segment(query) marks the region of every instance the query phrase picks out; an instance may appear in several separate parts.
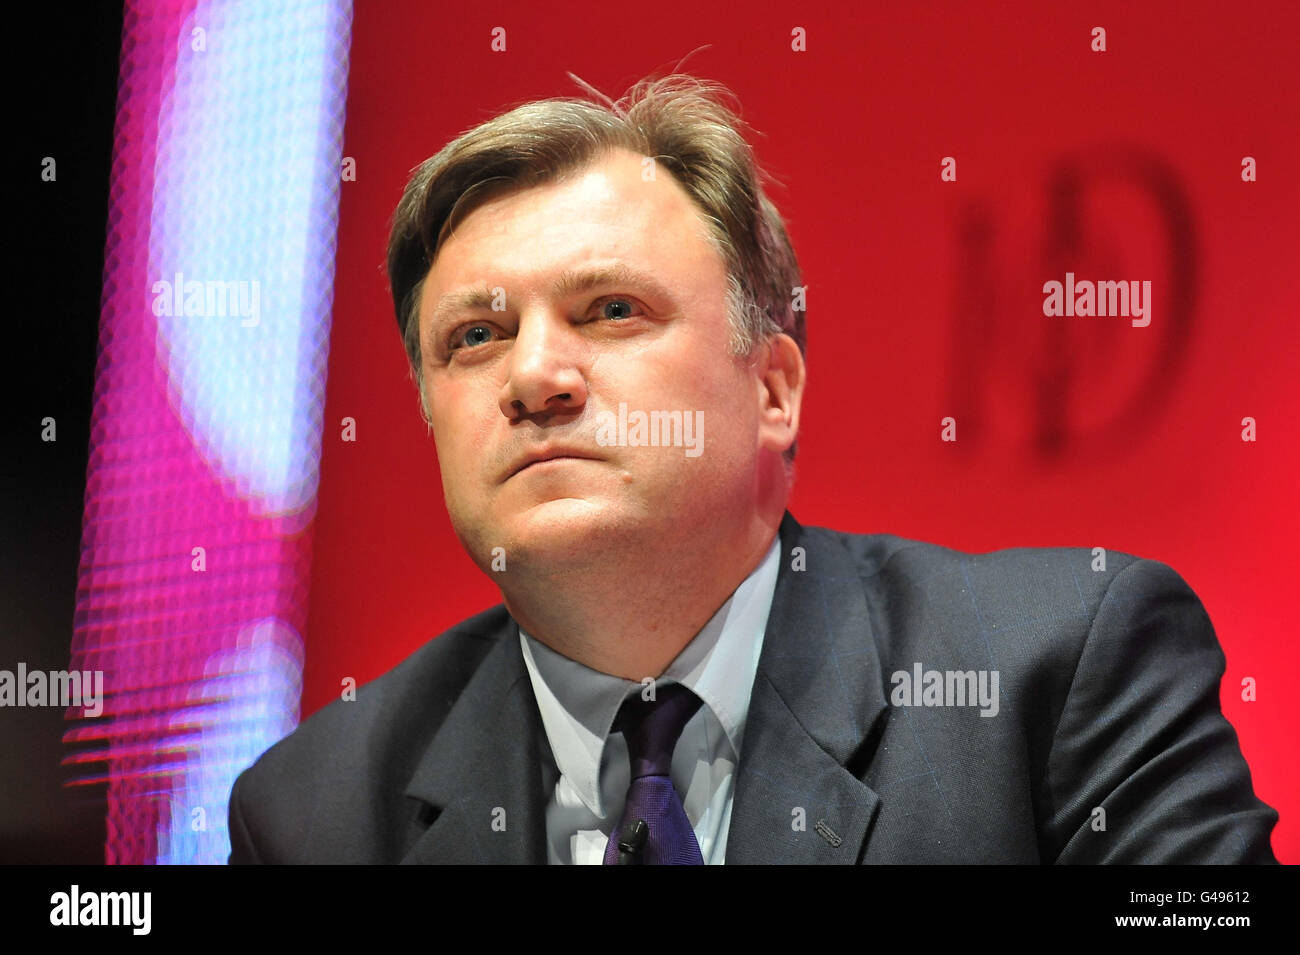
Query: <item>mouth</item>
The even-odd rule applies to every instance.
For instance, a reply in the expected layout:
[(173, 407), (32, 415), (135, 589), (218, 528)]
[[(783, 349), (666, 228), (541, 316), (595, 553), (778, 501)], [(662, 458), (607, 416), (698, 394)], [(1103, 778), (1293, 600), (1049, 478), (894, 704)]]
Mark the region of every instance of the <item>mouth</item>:
[(516, 462), (503, 480), (508, 480), (526, 470), (541, 466), (548, 466), (566, 461), (585, 460), (591, 461), (600, 460), (593, 455), (578, 450), (559, 448), (537, 450), (528, 454)]

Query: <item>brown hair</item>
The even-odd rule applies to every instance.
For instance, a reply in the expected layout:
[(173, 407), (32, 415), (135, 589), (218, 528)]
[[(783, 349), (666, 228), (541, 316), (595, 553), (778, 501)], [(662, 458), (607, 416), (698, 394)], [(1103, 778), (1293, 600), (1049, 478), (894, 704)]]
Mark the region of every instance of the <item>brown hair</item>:
[(794, 291), (802, 285), (798, 264), (781, 217), (762, 189), (764, 174), (739, 130), (742, 120), (721, 101), (729, 93), (724, 86), (676, 72), (657, 79), (642, 79), (616, 103), (569, 73), (576, 82), (604, 103), (562, 97), (525, 103), (463, 133), (414, 170), (396, 210), (388, 248), (388, 271), (395, 311), (427, 421), (428, 409), (422, 382), (418, 308), (422, 286), (441, 245), (455, 224), (476, 206), (504, 189), (539, 185), (585, 165), (602, 152), (621, 147), (649, 156), (666, 166), (702, 213), (713, 245), (726, 264), (732, 353), (744, 357), (769, 336), (784, 332), (805, 350), (805, 317), (793, 308)]

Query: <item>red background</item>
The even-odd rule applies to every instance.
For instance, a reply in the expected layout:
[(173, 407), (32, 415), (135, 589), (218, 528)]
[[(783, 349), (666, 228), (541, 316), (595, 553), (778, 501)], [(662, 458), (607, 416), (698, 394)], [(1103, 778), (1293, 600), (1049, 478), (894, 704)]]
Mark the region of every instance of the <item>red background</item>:
[[(465, 129), (530, 98), (582, 95), (564, 73), (570, 70), (617, 99), (631, 83), (705, 45), (683, 67), (737, 93), (761, 163), (783, 184), (768, 191), (786, 218), (808, 287), (808, 382), (792, 511), (801, 522), (857, 532), (883, 531), (973, 551), (1023, 545), (1101, 546), (1171, 563), (1204, 600), (1228, 658), (1221, 699), (1252, 768), (1256, 792), (1282, 813), (1273, 841), (1280, 860), (1300, 862), (1296, 758), (1296, 634), (1297, 312), (1300, 255), (1300, 70), (1293, 46), (1300, 24), (1295, 3), (1176, 3), (901, 5), (862, 11), (856, 5), (750, 4), (727, 13), (699, 3), (532, 5), (358, 4), (354, 26), (344, 153), (356, 160), (357, 181), (343, 183), (321, 490), (315, 531), (303, 717), (337, 697), (343, 677), (371, 680), (455, 622), (500, 600), (460, 547), (446, 518), (433, 441), (420, 420), (382, 269), (388, 222), (410, 169)], [(1151, 279), (1154, 320), (1143, 330), (1120, 318), (1045, 318), (1041, 285), (1070, 269), (1081, 279)], [(958, 442), (940, 442), (940, 418), (958, 419)], [(1258, 182), (1241, 182), (1242, 156), (1257, 158)], [(1107, 52), (1090, 51), (1092, 27), (1107, 28)], [(1258, 442), (1241, 441), (1241, 418), (1258, 420)], [(957, 182), (939, 180), (943, 156), (957, 159)], [(807, 53), (791, 52), (792, 27), (807, 29)], [(357, 442), (340, 441), (342, 417), (357, 419)], [(507, 52), (490, 51), (491, 29), (506, 28)], [(1256, 702), (1239, 697), (1244, 676), (1257, 680)], [(1076, 186), (1053, 189), (1073, 169)]]

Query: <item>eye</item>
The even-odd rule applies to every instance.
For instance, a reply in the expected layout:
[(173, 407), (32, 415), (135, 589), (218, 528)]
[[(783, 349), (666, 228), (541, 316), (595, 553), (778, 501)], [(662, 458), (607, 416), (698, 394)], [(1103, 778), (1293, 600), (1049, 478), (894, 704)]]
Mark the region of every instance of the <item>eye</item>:
[(494, 333), (491, 326), (480, 323), (465, 326), (452, 334), (448, 343), (448, 350), (453, 351), (462, 347), (470, 348), (488, 343)]
[(631, 318), (640, 307), (634, 300), (625, 297), (611, 296), (596, 301), (592, 307), (598, 309), (597, 318), (616, 320)]

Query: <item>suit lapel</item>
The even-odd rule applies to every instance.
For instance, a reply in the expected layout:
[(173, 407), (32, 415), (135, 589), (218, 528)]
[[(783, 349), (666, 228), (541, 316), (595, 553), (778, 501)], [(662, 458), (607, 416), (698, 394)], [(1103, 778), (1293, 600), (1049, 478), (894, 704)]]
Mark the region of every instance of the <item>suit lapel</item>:
[(546, 863), (541, 766), (538, 751), (540, 719), (513, 622), (509, 618), (494, 644), (464, 689), (420, 761), (404, 794), (426, 804), (413, 822), (409, 848), (402, 862), (415, 864), (520, 863)]
[[(726, 851), (726, 863), (856, 863), (863, 853), (881, 798), (845, 766), (861, 771), (871, 757), (887, 707), (882, 672), (862, 582), (846, 549), (825, 531), (803, 529), (787, 511), (781, 527), (781, 565), (748, 712)], [(801, 547), (806, 569), (794, 569), (799, 553)]]

